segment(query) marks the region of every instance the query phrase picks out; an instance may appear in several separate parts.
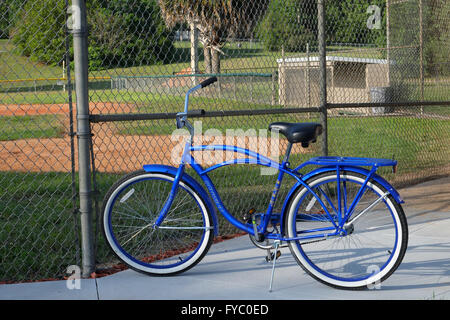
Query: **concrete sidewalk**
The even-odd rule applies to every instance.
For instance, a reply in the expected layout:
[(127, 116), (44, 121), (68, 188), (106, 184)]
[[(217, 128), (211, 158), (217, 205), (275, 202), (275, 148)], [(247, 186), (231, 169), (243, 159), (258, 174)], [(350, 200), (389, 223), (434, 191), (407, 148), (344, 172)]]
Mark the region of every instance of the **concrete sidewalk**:
[(401, 195), (405, 201), (404, 209), (407, 214), (409, 227), (409, 245), (403, 262), (394, 274), (382, 284), (380, 289), (360, 291), (348, 291), (333, 289), (318, 282), (306, 274), (297, 264), (287, 248), (282, 249), (282, 254), (277, 263), (272, 292), (268, 291), (272, 265), (264, 261), (265, 252), (253, 246), (247, 236), (240, 237), (213, 245), (206, 257), (194, 268), (178, 276), (172, 277), (151, 277), (129, 270), (124, 271), (102, 278), (81, 280), (80, 289), (69, 290), (66, 286), (66, 281), (56, 281), (33, 283), (0, 285), (0, 300), (64, 300), (68, 299), (89, 300), (137, 299), (168, 300), (298, 300), (306, 299), (311, 300), (373, 299), (378, 300), (450, 300), (450, 176), (400, 190)]

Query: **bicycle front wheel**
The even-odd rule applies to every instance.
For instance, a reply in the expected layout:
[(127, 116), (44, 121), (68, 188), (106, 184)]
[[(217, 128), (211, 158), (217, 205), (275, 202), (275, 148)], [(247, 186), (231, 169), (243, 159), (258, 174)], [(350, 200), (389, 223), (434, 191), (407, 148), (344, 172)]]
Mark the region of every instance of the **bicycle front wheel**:
[(119, 259), (133, 269), (151, 275), (173, 275), (190, 269), (200, 261), (210, 248), (213, 238), (213, 232), (212, 217), (203, 199), (188, 182), (181, 180), (175, 199), (162, 224), (158, 228), (153, 227), (156, 220), (169, 195), (174, 179), (172, 175), (156, 172), (146, 172), (142, 170), (126, 176), (115, 184), (106, 195), (103, 203), (102, 218), (104, 235), (109, 246)]
[(387, 278), (397, 269), (403, 258), (406, 250), (408, 234), (406, 218), (401, 207), (386, 190), (383, 186), (374, 181), (369, 181), (361, 198), (355, 207), (348, 221), (353, 221), (345, 225), (339, 217), (339, 212), (346, 212), (364, 183), (366, 176), (355, 172), (343, 171), (340, 175), (340, 182), (338, 186), (337, 172), (326, 172), (310, 178), (306, 182), (322, 201), (330, 214), (328, 215), (320, 203), (306, 188), (300, 188), (294, 193), (286, 216), (287, 236), (291, 238), (300, 236), (300, 239), (289, 243), (290, 249), (297, 261), (308, 274), (321, 282), (333, 287), (344, 289), (350, 289), (379, 288), (380, 283)]

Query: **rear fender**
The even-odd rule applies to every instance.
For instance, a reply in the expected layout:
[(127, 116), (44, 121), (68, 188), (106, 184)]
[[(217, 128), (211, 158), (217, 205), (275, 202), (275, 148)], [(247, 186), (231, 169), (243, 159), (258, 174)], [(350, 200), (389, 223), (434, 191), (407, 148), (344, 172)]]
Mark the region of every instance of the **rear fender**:
[[(388, 183), (385, 179), (375, 173), (372, 178), (372, 179), (383, 186), (392, 196), (396, 202), (400, 204), (404, 203), (402, 198), (392, 185)], [(283, 230), (284, 218), (285, 218), (286, 210), (288, 209), (291, 198), (297, 189), (303, 185), (298, 181), (290, 190), (284, 201), (281, 213), (281, 230)], [(301, 177), (302, 181), (306, 181), (311, 178), (322, 173), (327, 172), (336, 171), (336, 166), (330, 167), (321, 167), (314, 170), (308, 173)], [(341, 170), (345, 171), (349, 171), (359, 173), (367, 176), (371, 172), (364, 168), (360, 167), (346, 166), (342, 166)]]

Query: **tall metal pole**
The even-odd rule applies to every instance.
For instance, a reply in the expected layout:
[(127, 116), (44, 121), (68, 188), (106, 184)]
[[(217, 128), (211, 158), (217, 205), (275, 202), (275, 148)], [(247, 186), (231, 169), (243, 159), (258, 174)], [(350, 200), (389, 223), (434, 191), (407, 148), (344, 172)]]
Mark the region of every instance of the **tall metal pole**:
[(310, 75), (310, 56), (309, 41), (306, 45), (307, 63), (307, 72), (306, 76), (307, 82), (307, 91), (308, 107), (311, 107), (311, 94)]
[[(423, 4), (422, 0), (419, 0), (419, 35), (420, 65), (420, 98), (423, 102), (424, 100), (424, 66), (423, 45)], [(421, 106), (421, 114), (423, 114), (423, 106)]]
[(387, 69), (388, 67), (387, 73), (388, 87), (390, 87), (391, 77), (391, 63), (390, 59), (391, 55), (390, 48), (391, 47), (390, 40), (390, 0), (386, 0), (386, 49)]
[(326, 66), (326, 53), (325, 30), (325, 0), (318, 0), (318, 34), (319, 66), (320, 74), (319, 97), (320, 121), (323, 127), (322, 140), (322, 156), (328, 156), (328, 141), (327, 118), (327, 89)]
[(92, 202), (91, 198), (92, 194), (91, 179), (90, 154), (90, 136), (89, 111), (88, 86), (88, 61), (86, 7), (85, 0), (72, 0), (73, 36), (75, 75), (77, 122), (78, 154), (79, 187), (81, 231), (82, 269), (82, 277), (88, 278), (95, 268), (95, 260), (93, 239)]
[[(198, 32), (197, 25), (195, 20), (194, 20), (190, 22), (190, 41), (191, 69), (191, 73), (196, 76), (199, 72), (198, 64), (199, 60), (198, 55)], [(192, 78), (193, 86), (196, 86), (198, 83), (197, 78), (198, 77), (194, 76)]]

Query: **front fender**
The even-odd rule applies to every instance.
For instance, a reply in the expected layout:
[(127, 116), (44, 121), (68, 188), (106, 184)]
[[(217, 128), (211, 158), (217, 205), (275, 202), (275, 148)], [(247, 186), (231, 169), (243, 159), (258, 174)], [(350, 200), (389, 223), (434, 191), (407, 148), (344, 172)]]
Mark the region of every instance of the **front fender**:
[[(216, 212), (215, 208), (210, 199), (208, 195), (202, 186), (193, 178), (189, 174), (183, 173), (181, 180), (188, 184), (195, 190), (204, 201), (208, 209), (211, 213), (213, 221), (214, 229), (214, 233), (216, 237), (219, 233), (219, 226)], [(144, 165), (143, 168), (146, 172), (150, 172), (165, 173), (169, 174), (175, 177), (177, 173), (178, 169), (174, 167), (165, 165), (155, 164), (150, 164), (148, 165)]]

